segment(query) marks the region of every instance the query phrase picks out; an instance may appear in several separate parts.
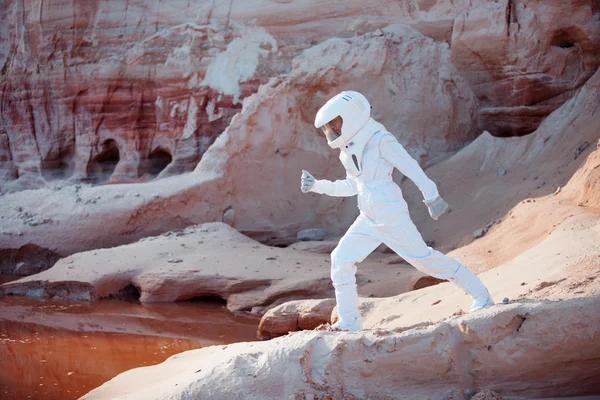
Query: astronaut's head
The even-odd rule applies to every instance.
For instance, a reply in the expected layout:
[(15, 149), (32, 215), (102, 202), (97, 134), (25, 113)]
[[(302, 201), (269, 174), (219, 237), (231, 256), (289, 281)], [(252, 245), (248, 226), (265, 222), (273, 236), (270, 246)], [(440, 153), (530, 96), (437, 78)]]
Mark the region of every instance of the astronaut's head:
[(329, 100), (324, 106), (319, 109), (315, 118), (314, 127), (322, 129), (331, 148), (339, 148), (346, 144), (365, 124), (369, 120), (371, 107), (367, 99), (361, 93), (354, 91), (343, 91)]

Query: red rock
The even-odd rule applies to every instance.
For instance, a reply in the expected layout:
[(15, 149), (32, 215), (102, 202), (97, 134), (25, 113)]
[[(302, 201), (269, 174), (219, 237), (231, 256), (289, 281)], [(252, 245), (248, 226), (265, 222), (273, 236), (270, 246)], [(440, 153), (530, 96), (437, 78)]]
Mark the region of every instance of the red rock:
[(257, 336), (261, 339), (268, 339), (288, 334), (290, 332), (301, 330), (311, 330), (322, 324), (329, 323), (331, 318), (332, 311), (335, 306), (335, 299), (326, 299), (324, 300), (304, 300), (287, 302), (271, 309), (262, 317), (258, 329)]

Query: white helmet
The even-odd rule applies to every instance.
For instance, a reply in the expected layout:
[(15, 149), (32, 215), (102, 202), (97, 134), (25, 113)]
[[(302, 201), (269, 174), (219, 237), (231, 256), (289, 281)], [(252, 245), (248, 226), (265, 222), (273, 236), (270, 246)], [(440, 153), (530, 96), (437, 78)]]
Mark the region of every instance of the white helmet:
[[(314, 127), (323, 129), (327, 138), (328, 143), (331, 148), (339, 148), (348, 143), (353, 136), (366, 124), (370, 117), (370, 113), (371, 107), (367, 99), (361, 93), (354, 91), (343, 91), (329, 100), (319, 110), (315, 118)], [(342, 120), (341, 131), (332, 128), (329, 123), (339, 116)]]

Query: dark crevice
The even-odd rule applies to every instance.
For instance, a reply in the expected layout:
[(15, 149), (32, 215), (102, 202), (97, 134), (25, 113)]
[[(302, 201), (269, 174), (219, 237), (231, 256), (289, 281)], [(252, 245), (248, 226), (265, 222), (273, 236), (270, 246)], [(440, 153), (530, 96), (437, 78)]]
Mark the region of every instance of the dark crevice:
[(523, 324), (526, 320), (527, 319), (526, 316), (520, 316), (519, 314), (520, 321), (516, 329), (517, 332), (519, 332)]
[(197, 303), (211, 304), (222, 305), (226, 305), (227, 301), (220, 296), (218, 295), (207, 295), (209, 294), (205, 295), (195, 296), (187, 299), (177, 300), (180, 301), (190, 302)]
[(553, 33), (550, 43), (552, 46), (560, 48), (567, 49), (575, 47), (581, 40), (585, 39), (585, 35), (580, 28), (574, 27), (569, 28), (561, 29)]
[(507, 33), (507, 37), (511, 36), (510, 35), (510, 29), (511, 23), (517, 23), (516, 14), (515, 4), (512, 0), (508, 0), (507, 6), (506, 9), (506, 17)]
[(35, 274), (46, 270), (52, 267), (62, 256), (50, 250), (32, 244), (28, 244), (16, 249), (0, 249), (0, 274), (11, 274), (21, 276), (26, 276)]

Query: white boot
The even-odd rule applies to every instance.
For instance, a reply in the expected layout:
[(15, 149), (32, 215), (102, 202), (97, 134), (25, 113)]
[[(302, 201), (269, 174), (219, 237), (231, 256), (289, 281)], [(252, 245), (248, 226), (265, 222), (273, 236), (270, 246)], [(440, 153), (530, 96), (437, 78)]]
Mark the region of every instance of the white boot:
[(463, 290), (473, 298), (473, 302), (469, 312), (472, 312), (495, 304), (488, 290), (478, 277), (467, 268), (465, 266), (461, 265), (454, 275), (449, 280), (454, 284)]
[(328, 329), (333, 330), (345, 330), (353, 332), (360, 331), (362, 327), (362, 320), (359, 309), (359, 304), (357, 290), (355, 284), (347, 284), (345, 285), (339, 285), (335, 287), (335, 293), (338, 310), (339, 320)]

